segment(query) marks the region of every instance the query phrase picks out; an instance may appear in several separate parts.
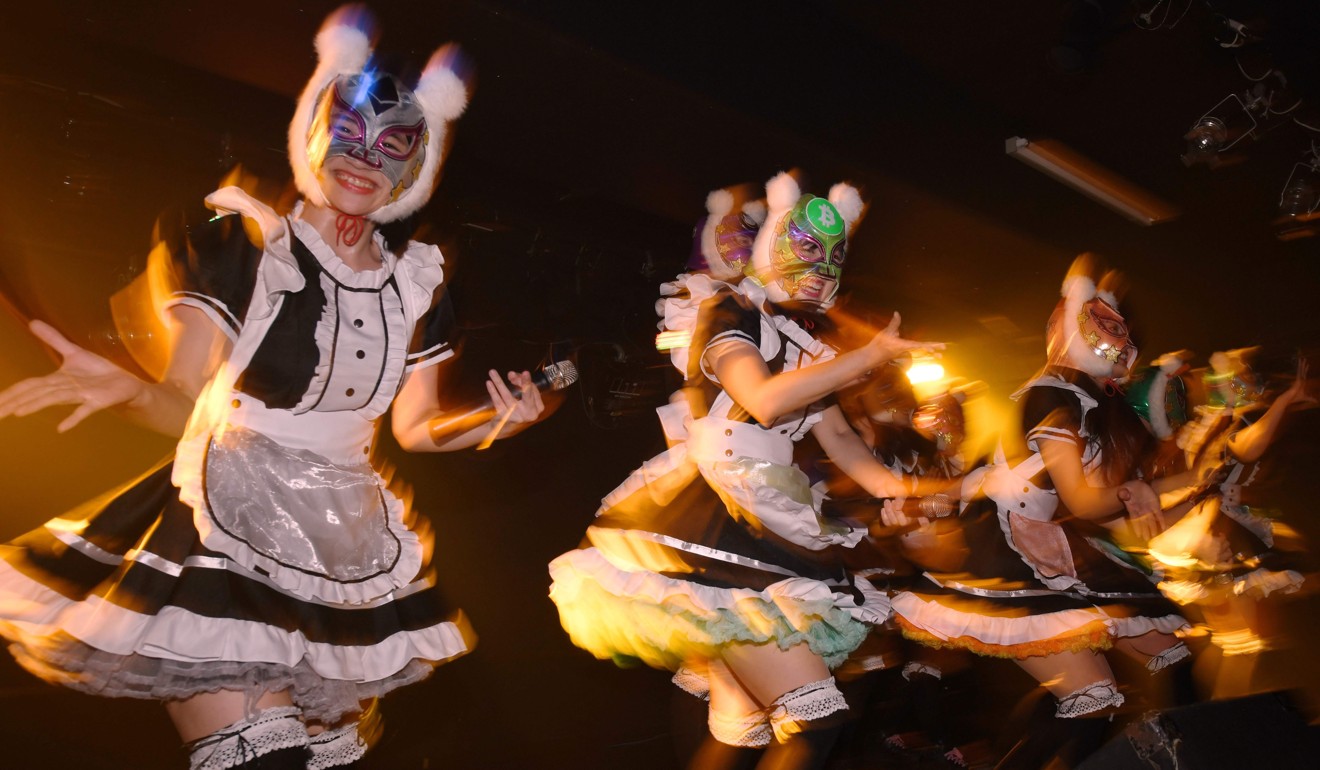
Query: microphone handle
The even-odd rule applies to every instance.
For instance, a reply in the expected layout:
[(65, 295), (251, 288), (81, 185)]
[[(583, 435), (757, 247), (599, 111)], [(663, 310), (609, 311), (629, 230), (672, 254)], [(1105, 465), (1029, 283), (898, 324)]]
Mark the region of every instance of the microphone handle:
[[(428, 423), (428, 429), (433, 440), (438, 444), (456, 435), (463, 433), (489, 422), (497, 416), (497, 411), (488, 396), (487, 398), (448, 410)], [(533, 384), (542, 392), (557, 389), (554, 380), (541, 368), (531, 374)], [(523, 389), (511, 386), (510, 391), (515, 398), (522, 399)]]
[[(954, 499), (943, 493), (924, 497), (905, 499), (902, 508), (904, 514), (911, 519), (923, 518), (930, 520), (955, 516), (958, 507)], [(921, 528), (923, 524), (915, 520), (905, 525), (897, 526), (887, 526), (875, 523), (869, 528), (872, 536), (879, 537), (896, 536), (908, 533)]]

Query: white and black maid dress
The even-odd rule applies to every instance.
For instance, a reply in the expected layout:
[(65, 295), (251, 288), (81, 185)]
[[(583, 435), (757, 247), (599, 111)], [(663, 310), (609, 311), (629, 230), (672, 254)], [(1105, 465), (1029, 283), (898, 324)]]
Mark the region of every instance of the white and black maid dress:
[[(452, 310), (442, 289), (442, 256), (435, 246), (411, 242), (401, 254), (390, 253), (377, 233), (384, 264), (375, 271), (353, 272), (299, 215), (300, 207), (285, 219), (235, 188), (224, 188), (206, 200), (227, 215), (188, 229), (186, 242), (173, 250), (174, 291), (169, 301), (202, 310), (230, 338), (232, 350), (200, 397), (174, 457), (130, 483), (0, 547), (0, 630), (20, 664), (44, 679), (98, 695), (172, 699), (223, 689), (259, 692), (289, 689), (307, 719), (328, 722), (359, 709), (359, 702), (426, 677), (436, 664), (468, 652), (474, 642), (459, 613), (440, 595), (424, 542), (402, 497), (369, 462), (378, 425), (409, 371), (451, 357)], [(243, 221), (264, 239), (264, 249), (250, 244)]]
[[(721, 345), (750, 345), (758, 351), (773, 375), (829, 360), (836, 354), (790, 317), (769, 309), (761, 286), (747, 279), (737, 289), (699, 274), (688, 274), (666, 289), (658, 307), (667, 330), (691, 330), (691, 343), (672, 356), (686, 376), (688, 398), (659, 410), (672, 448), (643, 464), (604, 500), (580, 547), (551, 561), (551, 596), (572, 642), (600, 658), (684, 671), (718, 655), (720, 646), (731, 643), (774, 643), (783, 649), (804, 642), (831, 666), (838, 666), (888, 614), (888, 599), (864, 581), (856, 581), (843, 564), (839, 549), (854, 546), (865, 532), (834, 523), (820, 515), (821, 494), (793, 461), (794, 446), (821, 418), (820, 404), (782, 416), (769, 425), (760, 425), (721, 388), (704, 355)], [(679, 680), (677, 685), (696, 692), (702, 685)]]
[[(1102, 428), (1087, 418), (1107, 398), (1111, 416), (1129, 409), (1120, 396), (1103, 393), (1084, 373), (1064, 367), (1052, 367), (1022, 387), (1013, 397), (1021, 403), (1025, 456), (1006, 458), (1002, 442), (993, 463), (970, 473), (964, 480), (964, 499), (973, 488), (985, 496), (971, 505), (989, 508), (989, 516), (966, 515), (969, 553), (960, 573), (926, 572), (926, 579), (892, 598), (896, 620), (906, 637), (933, 647), (966, 649), (982, 655), (1020, 659), (1057, 653), (1108, 649), (1117, 638), (1140, 636), (1151, 631), (1171, 634), (1189, 627), (1177, 607), (1163, 597), (1156, 586), (1159, 575), (1115, 545), (1102, 524), (1082, 519), (1068, 511), (1053, 485), (1039, 448), (1046, 440), (1078, 444), (1088, 484), (1099, 487), (1113, 486), (1105, 455), (1105, 431), (1127, 430), (1147, 436), (1134, 415)], [(1181, 646), (1158, 664), (1166, 665), (1187, 652)]]

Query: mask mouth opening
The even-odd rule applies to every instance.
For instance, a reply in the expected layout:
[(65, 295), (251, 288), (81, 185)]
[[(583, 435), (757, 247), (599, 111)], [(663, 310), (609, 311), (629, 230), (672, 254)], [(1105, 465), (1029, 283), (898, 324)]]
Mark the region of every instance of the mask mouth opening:
[(837, 279), (825, 277), (811, 272), (797, 280), (791, 293), (791, 299), (798, 302), (813, 303), (825, 303), (832, 299), (838, 288), (839, 283)]

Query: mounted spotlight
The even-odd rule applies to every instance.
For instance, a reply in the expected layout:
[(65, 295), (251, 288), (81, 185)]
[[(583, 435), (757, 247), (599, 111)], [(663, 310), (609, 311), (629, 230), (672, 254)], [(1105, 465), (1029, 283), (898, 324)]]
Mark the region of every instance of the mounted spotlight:
[(1275, 220), (1276, 234), (1280, 240), (1288, 241), (1316, 235), (1320, 223), (1320, 150), (1314, 142), (1300, 163), (1295, 164), (1281, 192), (1278, 206), (1280, 217)]
[(1253, 136), (1258, 124), (1253, 113), (1262, 111), (1268, 105), (1264, 97), (1247, 94), (1247, 102), (1235, 94), (1230, 94), (1199, 118), (1185, 135), (1186, 150), (1182, 156), (1183, 163), (1189, 167), (1201, 163), (1213, 168), (1222, 164), (1220, 154), (1230, 149), (1246, 137)]

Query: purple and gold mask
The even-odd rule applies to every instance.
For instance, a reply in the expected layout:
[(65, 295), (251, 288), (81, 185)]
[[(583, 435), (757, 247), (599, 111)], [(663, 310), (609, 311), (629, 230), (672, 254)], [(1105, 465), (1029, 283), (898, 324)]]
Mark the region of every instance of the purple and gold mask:
[(965, 421), (961, 405), (955, 396), (946, 394), (921, 406), (913, 413), (912, 420), (913, 428), (926, 438), (936, 443), (938, 450), (945, 453), (957, 450), (965, 439)]
[(836, 207), (826, 199), (807, 194), (800, 197), (791, 210), (776, 223), (770, 250), (770, 260), (776, 279), (792, 301), (828, 306), (837, 294), (846, 255), (846, 223)]
[(1111, 363), (1121, 365), (1126, 371), (1130, 371), (1137, 358), (1137, 349), (1131, 340), (1129, 329), (1122, 315), (1104, 301), (1097, 297), (1084, 303), (1077, 319), (1079, 330), (1086, 345), (1095, 356)]
[(343, 154), (381, 172), (391, 184), (391, 202), (396, 200), (419, 176), (425, 157), (427, 127), (423, 111), (413, 92), (392, 75), (368, 71), (336, 78), (324, 91), (316, 116), (309, 131), (308, 152), (311, 168), (318, 173), (326, 158)]

